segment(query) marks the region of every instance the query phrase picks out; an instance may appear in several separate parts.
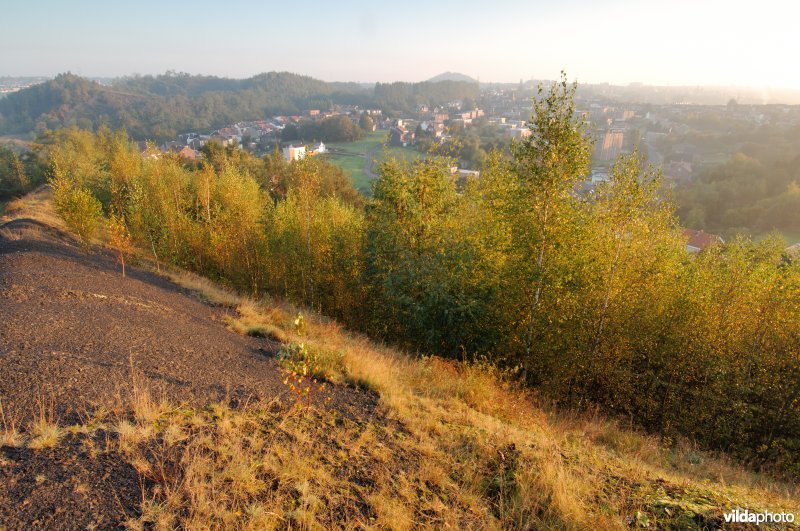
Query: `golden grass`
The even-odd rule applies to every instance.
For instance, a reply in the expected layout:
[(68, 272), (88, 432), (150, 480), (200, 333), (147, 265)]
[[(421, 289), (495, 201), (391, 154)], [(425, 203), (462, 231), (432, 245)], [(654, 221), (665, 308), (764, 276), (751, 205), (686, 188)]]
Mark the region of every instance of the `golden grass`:
[(4, 428), (0, 435), (0, 446), (17, 447), (22, 445), (24, 441), (24, 437), (22, 435), (17, 429), (13, 428)]
[(172, 281), (177, 284), (196, 293), (202, 299), (212, 304), (232, 308), (236, 306), (244, 299), (232, 291), (222, 287), (205, 278), (190, 272), (174, 269), (164, 271), (165, 276)]
[(43, 185), (32, 192), (20, 198), (10, 201), (6, 206), (0, 221), (0, 225), (7, 222), (17, 219), (31, 219), (48, 226), (62, 230), (65, 230), (65, 224), (55, 211), (52, 202), (52, 191), (49, 186)]
[[(476, 521), (514, 528), (549, 527), (583, 528), (587, 527), (622, 528), (638, 514), (649, 514), (649, 521), (678, 522), (677, 511), (685, 516), (691, 510), (714, 518), (732, 506), (800, 511), (797, 486), (732, 465), (726, 460), (681, 444), (673, 449), (663, 449), (656, 438), (627, 429), (599, 415), (554, 412), (538, 405), (530, 392), (515, 386), (511, 378), (487, 363), (460, 363), (432, 357), (416, 359), (347, 331), (329, 319), (306, 313), (306, 331), (301, 339), (311, 348), (332, 353), (326, 368), (332, 379), (365, 386), (378, 392), (390, 415), (408, 428), (410, 435), (398, 440), (404, 450), (425, 456), (425, 473), (435, 483), (456, 490), (448, 505), (451, 509), (453, 500), (481, 515)], [(286, 342), (300, 340), (293, 331), (293, 319), (299, 310), (291, 305), (267, 299), (258, 303), (241, 298), (236, 308), (240, 325), (230, 327), (243, 334), (256, 325), (281, 332), (269, 334)], [(380, 518), (402, 528), (422, 524), (411, 508), (423, 501), (397, 494), (402, 485), (392, 485), (392, 494), (377, 492), (368, 501)], [(387, 459), (387, 454), (378, 450), (374, 457), (377, 462)]]
[(47, 448), (51, 448), (57, 446), (63, 434), (62, 430), (57, 423), (43, 417), (36, 420), (31, 427), (31, 438), (27, 446), (32, 449), (39, 450)]
[(14, 418), (6, 414), (5, 409), (4, 411), (2, 400), (0, 400), (0, 427), (2, 430), (0, 433), (0, 446), (16, 447), (22, 445), (24, 441), (24, 438), (17, 428), (16, 422)]

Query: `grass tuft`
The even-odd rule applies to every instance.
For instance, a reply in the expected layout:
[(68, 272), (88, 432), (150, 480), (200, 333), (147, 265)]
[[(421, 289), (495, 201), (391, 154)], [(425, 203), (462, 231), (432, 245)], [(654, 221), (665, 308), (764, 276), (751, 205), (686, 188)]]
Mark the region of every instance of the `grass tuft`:
[(31, 438), (28, 444), (29, 448), (37, 450), (54, 447), (58, 445), (63, 433), (60, 427), (56, 423), (42, 417), (34, 422), (31, 427)]

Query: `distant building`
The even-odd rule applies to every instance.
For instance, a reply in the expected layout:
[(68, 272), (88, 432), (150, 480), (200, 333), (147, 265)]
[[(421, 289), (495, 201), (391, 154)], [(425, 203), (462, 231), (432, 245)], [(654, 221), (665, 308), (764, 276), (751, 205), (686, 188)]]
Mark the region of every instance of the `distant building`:
[(476, 178), (480, 177), (480, 171), (463, 169), (453, 165), (450, 169), (450, 174), (458, 174), (458, 176), (463, 178), (470, 177)]
[(609, 176), (607, 171), (598, 170), (592, 169), (590, 177), (591, 184), (595, 186), (601, 183), (609, 181)]
[(663, 174), (665, 179), (678, 182), (687, 181), (692, 175), (693, 167), (691, 163), (684, 161), (674, 161), (669, 163), (664, 167)]
[(306, 146), (297, 146), (291, 145), (283, 149), (283, 156), (285, 160), (290, 161), (295, 161), (304, 158), (306, 155)]
[(691, 253), (697, 253), (710, 247), (715, 245), (724, 243), (724, 240), (720, 236), (702, 231), (703, 230), (684, 229), (683, 234), (687, 241), (687, 251)]
[(323, 154), (327, 152), (327, 149), (324, 143), (320, 142), (319, 144), (312, 149), (312, 155), (314, 155)]
[(527, 138), (531, 136), (531, 130), (526, 127), (511, 127), (513, 128), (506, 129), (505, 132), (507, 135), (514, 139), (521, 140)]
[(624, 130), (613, 128), (606, 130), (600, 150), (599, 157), (602, 160), (614, 160), (619, 154), (622, 148), (624, 140)]
[(178, 156), (185, 160), (197, 161), (200, 157), (200, 153), (194, 149), (187, 145), (182, 148), (178, 153)]
[(389, 134), (389, 145), (397, 147), (405, 147), (412, 143), (415, 137), (414, 133), (409, 131), (402, 127), (391, 127)]

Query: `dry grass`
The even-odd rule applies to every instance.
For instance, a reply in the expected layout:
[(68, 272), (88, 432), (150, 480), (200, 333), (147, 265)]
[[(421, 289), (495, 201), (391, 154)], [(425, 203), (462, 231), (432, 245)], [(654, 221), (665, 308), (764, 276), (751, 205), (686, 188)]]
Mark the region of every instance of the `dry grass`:
[[(254, 529), (282, 528), (325, 529), (348, 524), (352, 527), (393, 527), (398, 521), (398, 514), (405, 512), (407, 523), (423, 518), (415, 506), (423, 507), (416, 493), (424, 489), (436, 502), (440, 518), (457, 528), (461, 522), (477, 528), (481, 521), (468, 513), (446, 505), (444, 500), (457, 495), (455, 489), (426, 484), (421, 478), (418, 464), (400, 460), (375, 459), (371, 448), (393, 443), (377, 426), (363, 445), (364, 429), (357, 423), (342, 420), (322, 411), (302, 412), (267, 403), (236, 411), (219, 404), (190, 412), (182, 407), (167, 411), (154, 423), (156, 435), (150, 442), (140, 441), (133, 453), (125, 447), (126, 459), (157, 485), (152, 495), (144, 500), (141, 517), (128, 522), (128, 528), (159, 527), (168, 524), (189, 528), (206, 527)], [(404, 477), (403, 488), (397, 489), (398, 477)], [(402, 448), (393, 448), (392, 455), (402, 455)]]
[(16, 219), (31, 219), (48, 226), (62, 230), (66, 229), (63, 221), (54, 210), (52, 200), (52, 191), (49, 186), (43, 185), (27, 195), (9, 202), (6, 206), (0, 221), (0, 225)]
[(2, 401), (0, 399), (0, 428), (3, 430), (0, 433), (0, 446), (17, 447), (22, 445), (24, 441), (24, 438), (17, 428), (16, 420), (5, 412)]
[[(622, 528), (644, 514), (650, 522), (681, 526), (692, 513), (708, 518), (719, 517), (726, 508), (743, 507), (800, 511), (797, 486), (779, 482), (767, 475), (757, 474), (686, 445), (664, 450), (656, 438), (639, 433), (595, 414), (570, 415), (542, 408), (529, 392), (514, 385), (512, 379), (487, 363), (462, 363), (433, 358), (415, 359), (345, 330), (331, 320), (306, 313), (306, 331), (302, 339), (311, 348), (333, 353), (326, 368), (333, 378), (377, 390), (390, 415), (408, 429), (409, 435), (395, 440), (404, 451), (424, 456), (426, 483), (454, 491), (444, 503), (448, 511), (455, 506), (467, 507), (481, 525), (517, 528), (557, 527), (562, 528)], [(241, 299), (237, 306), (239, 326), (230, 327), (245, 334), (251, 325), (267, 327), (284, 342), (299, 340), (292, 329), (297, 307), (267, 299), (258, 303)], [(367, 501), (380, 520), (401, 528), (423, 524), (417, 508), (431, 505), (417, 496), (401, 494), (403, 485), (395, 482), (388, 491), (372, 493)], [(392, 458), (378, 451), (374, 457), (377, 462)]]
[(165, 276), (175, 283), (194, 292), (202, 299), (212, 304), (221, 306), (234, 308), (244, 299), (232, 291), (222, 287), (203, 277), (186, 271), (174, 269), (176, 270), (164, 270)]
[(28, 444), (29, 448), (38, 450), (55, 447), (59, 442), (64, 432), (57, 423), (45, 418), (40, 418), (35, 421), (30, 428), (31, 438)]

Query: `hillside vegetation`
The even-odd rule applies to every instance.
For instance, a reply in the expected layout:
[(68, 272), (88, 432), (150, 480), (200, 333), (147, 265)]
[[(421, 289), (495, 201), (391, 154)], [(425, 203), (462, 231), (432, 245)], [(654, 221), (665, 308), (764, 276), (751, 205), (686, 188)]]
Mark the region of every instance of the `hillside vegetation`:
[[(25, 426), (4, 425), (2, 446), (17, 449), (13, 456), (61, 460), (75, 448), (83, 448), (80, 459), (96, 464), (98, 479), (120, 463), (133, 468), (142, 486), (141, 498), (122, 520), (129, 529), (219, 527), (244, 529), (357, 527), (494, 529), (620, 529), (632, 527), (714, 528), (722, 525), (722, 513), (735, 507), (798, 512), (796, 486), (742, 469), (680, 440), (669, 445), (596, 414), (556, 413), (509, 374), (484, 361), (459, 362), (431, 356), (413, 357), (349, 331), (330, 319), (273, 298), (246, 298), (191, 273), (171, 268), (163, 274), (217, 307), (231, 312), (226, 325), (237, 332), (281, 341), (283, 366), (290, 370), (292, 361), (311, 362), (314, 376), (329, 388), (314, 387), (310, 402), (301, 392), (294, 407), (271, 399), (232, 406), (224, 402), (198, 406), (164, 399), (150, 389), (135, 363), (148, 353), (136, 352), (123, 400), (89, 411), (78, 423), (66, 424), (46, 414)], [(50, 190), (44, 189), (10, 205), (6, 220), (35, 220), (49, 227), (59, 227)], [(332, 390), (350, 386), (368, 389), (379, 397), (378, 408), (364, 416), (343, 414), (328, 399)], [(93, 496), (97, 478), (74, 478), (77, 496)], [(1, 237), (33, 243), (35, 236), (6, 224)], [(142, 266), (156, 267), (151, 252), (144, 248), (134, 251)], [(89, 242), (117, 248), (105, 230)], [(41, 491), (49, 484), (48, 472), (35, 480)], [(128, 284), (118, 276), (122, 292)], [(14, 466), (5, 458), (2, 467)], [(0, 489), (7, 487), (0, 475)]]
[(438, 105), (467, 97), (474, 98), (479, 94), (477, 84), (454, 81), (379, 84), (371, 90), (354, 83), (330, 83), (286, 72), (269, 72), (242, 80), (172, 73), (156, 76), (143, 76), (118, 79), (111, 87), (68, 73), (59, 75), (53, 80), (24, 89), (0, 100), (0, 134), (42, 133), (64, 127), (78, 127), (94, 131), (102, 125), (114, 128), (125, 128), (134, 139), (160, 141), (174, 138), (177, 134), (195, 131), (207, 131), (240, 121), (264, 119), (276, 115), (296, 115), (307, 109), (327, 110), (336, 104), (408, 110), (420, 103)]
[(576, 121), (571, 90), (565, 81), (537, 100), (531, 128), (539, 133), (514, 146), (511, 161), (494, 155), (480, 178), (458, 189), (446, 159), (429, 158), (415, 163), (384, 160), (367, 207), (338, 170), (315, 158), (285, 165), (277, 154), (260, 161), (234, 150), (209, 151), (205, 162), (193, 167), (170, 155), (141, 156), (123, 133), (64, 131), (51, 137), (45, 152), (51, 163), (55, 204), (69, 224), (87, 243), (100, 210), (123, 230), (118, 234), (150, 251), (156, 261), (176, 264), (257, 296), (269, 293), (306, 306), (375, 337), (416, 351), (460, 359), (485, 356), (566, 407), (595, 407), (626, 418), (669, 441), (684, 435), (709, 448), (724, 450), (755, 466), (774, 465), (787, 474), (797, 474), (800, 466), (800, 263), (784, 253), (785, 243), (773, 238), (757, 243), (741, 239), (694, 256), (688, 253), (671, 204), (659, 196), (659, 174), (643, 166), (636, 153), (619, 158), (611, 173), (611, 181), (590, 196), (577, 196), (572, 189), (586, 172), (590, 150), (584, 123)]

